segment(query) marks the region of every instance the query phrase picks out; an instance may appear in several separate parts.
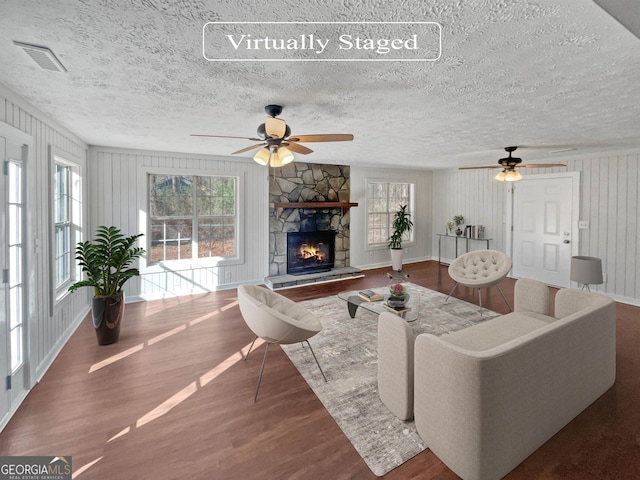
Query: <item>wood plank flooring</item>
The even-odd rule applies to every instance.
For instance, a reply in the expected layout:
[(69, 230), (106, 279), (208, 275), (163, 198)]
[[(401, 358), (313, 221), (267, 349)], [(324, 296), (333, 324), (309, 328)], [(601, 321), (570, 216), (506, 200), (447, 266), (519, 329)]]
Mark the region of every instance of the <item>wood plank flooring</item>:
[[(245, 363), (241, 353), (254, 338), (239, 313), (235, 289), (202, 295), (128, 305), (120, 342), (110, 346), (98, 347), (90, 321), (85, 321), (0, 435), (0, 455), (72, 455), (75, 479), (372, 479), (376, 479), (280, 348), (271, 348), (257, 404), (251, 403), (265, 346), (258, 347)], [(640, 308), (618, 304), (618, 353), (617, 380), (615, 386), (507, 476), (508, 479), (640, 479)], [(385, 269), (367, 270), (365, 278), (279, 291), (297, 301), (334, 294), (342, 290), (386, 285)], [(458, 478), (428, 450), (386, 475), (389, 480)], [(453, 285), (444, 267), (435, 262), (424, 262), (405, 266), (413, 282), (448, 294)], [(505, 314), (508, 310), (495, 287), (482, 300), (486, 307)], [(476, 303), (472, 289), (459, 288), (455, 296)], [(513, 280), (508, 279), (501, 285), (509, 301), (513, 301)]]

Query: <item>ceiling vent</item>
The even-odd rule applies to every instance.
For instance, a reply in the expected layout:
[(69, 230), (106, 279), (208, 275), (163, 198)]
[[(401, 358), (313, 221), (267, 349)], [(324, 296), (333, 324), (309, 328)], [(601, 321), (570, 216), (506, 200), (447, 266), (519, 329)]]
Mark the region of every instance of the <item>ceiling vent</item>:
[(61, 62), (49, 48), (41, 46), (15, 41), (12, 42), (23, 49), (41, 68), (54, 71), (67, 72), (67, 70)]

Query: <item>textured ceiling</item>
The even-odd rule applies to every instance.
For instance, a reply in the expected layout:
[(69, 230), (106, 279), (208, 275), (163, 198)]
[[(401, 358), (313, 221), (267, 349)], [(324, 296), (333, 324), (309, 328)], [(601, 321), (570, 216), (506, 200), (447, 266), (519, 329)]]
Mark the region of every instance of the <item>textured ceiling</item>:
[[(92, 0), (70, 1), (0, 0), (0, 81), (90, 144), (97, 145), (223, 155), (252, 144), (246, 140), (189, 137), (191, 133), (255, 137), (257, 126), (265, 120), (264, 105), (272, 103), (284, 105), (283, 115), (294, 134), (353, 133), (354, 142), (306, 144), (315, 152), (299, 159), (320, 163), (345, 163), (353, 165), (396, 165), (421, 168), (446, 168), (494, 163), (503, 153), (502, 148), (511, 144), (530, 147), (517, 152), (526, 162), (563, 157), (548, 152), (573, 147), (572, 155), (640, 147), (640, 40), (591, 0), (467, 0), (329, 1), (179, 0)], [(202, 28), (206, 22), (248, 21), (434, 21), (442, 25), (442, 56), (436, 62), (209, 62), (202, 57)], [(49, 46), (69, 71), (65, 74), (41, 69), (13, 40)], [(237, 157), (251, 158), (251, 151)]]

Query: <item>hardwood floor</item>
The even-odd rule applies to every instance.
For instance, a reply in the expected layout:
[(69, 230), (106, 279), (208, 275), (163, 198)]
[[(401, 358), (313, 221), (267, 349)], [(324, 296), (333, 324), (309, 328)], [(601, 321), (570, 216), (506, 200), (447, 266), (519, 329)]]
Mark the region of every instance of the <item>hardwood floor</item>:
[[(128, 305), (120, 342), (111, 346), (97, 347), (92, 325), (85, 321), (0, 435), (0, 455), (72, 455), (75, 479), (299, 479), (376, 479), (280, 348), (271, 348), (257, 404), (251, 403), (264, 349), (263, 345), (244, 362), (240, 352), (254, 339), (239, 313), (235, 289), (202, 295)], [(618, 304), (617, 382), (609, 391), (508, 475), (508, 479), (560, 478), (565, 479), (640, 479), (640, 335), (639, 308)], [(334, 294), (342, 290), (385, 285), (384, 269), (366, 271), (365, 278), (279, 291), (297, 301)], [(428, 450), (389, 473), (387, 479), (451, 479), (458, 478)], [(412, 282), (446, 293), (454, 286), (445, 269), (435, 262), (424, 262), (405, 266)], [(485, 307), (505, 314), (508, 309), (495, 287), (482, 299)], [(510, 303), (513, 299), (513, 280), (508, 279), (501, 285)], [(474, 302), (472, 289), (459, 288), (455, 296)]]

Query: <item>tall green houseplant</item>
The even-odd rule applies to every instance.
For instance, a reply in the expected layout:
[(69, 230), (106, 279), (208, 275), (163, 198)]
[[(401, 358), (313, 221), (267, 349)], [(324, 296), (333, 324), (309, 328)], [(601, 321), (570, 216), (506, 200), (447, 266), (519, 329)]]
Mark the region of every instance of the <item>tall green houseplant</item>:
[(402, 241), (405, 234), (411, 232), (413, 225), (411, 218), (411, 214), (407, 211), (408, 205), (402, 205), (394, 215), (392, 225), (392, 233), (388, 240), (388, 248), (391, 248), (392, 266), (393, 270), (397, 271), (401, 271), (402, 267)]
[(139, 269), (131, 266), (133, 262), (146, 253), (143, 248), (135, 246), (137, 241), (143, 234), (125, 236), (116, 226), (99, 226), (94, 241), (79, 242), (76, 246), (75, 253), (86, 279), (76, 282), (69, 287), (69, 291), (73, 292), (82, 287), (93, 287), (92, 312), (93, 322), (96, 329), (99, 344), (104, 345), (116, 342), (119, 336), (119, 331), (124, 308), (124, 296), (122, 288), (126, 281), (140, 274)]

